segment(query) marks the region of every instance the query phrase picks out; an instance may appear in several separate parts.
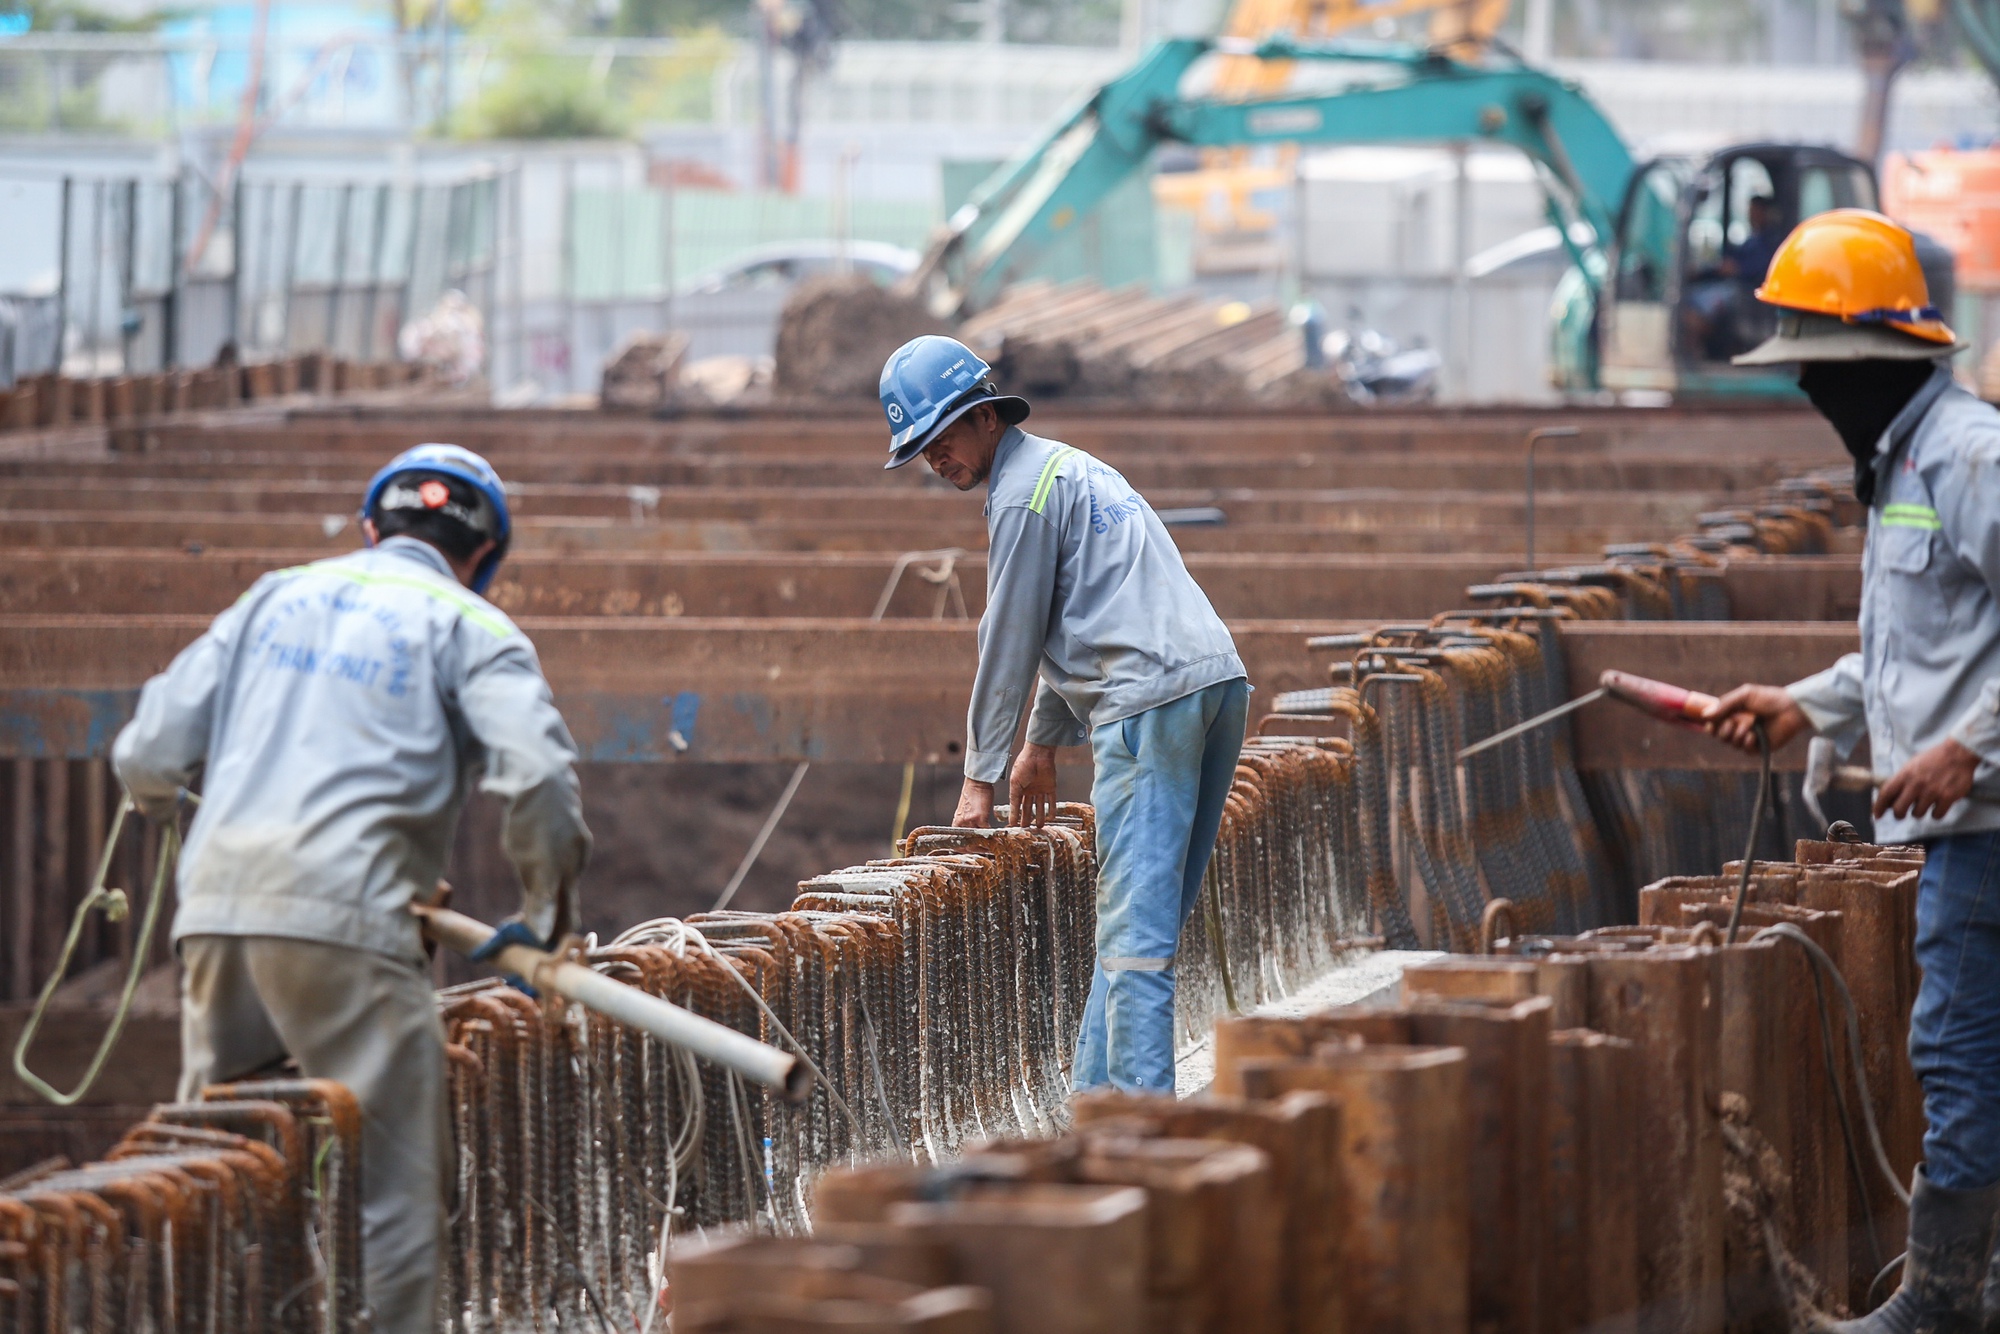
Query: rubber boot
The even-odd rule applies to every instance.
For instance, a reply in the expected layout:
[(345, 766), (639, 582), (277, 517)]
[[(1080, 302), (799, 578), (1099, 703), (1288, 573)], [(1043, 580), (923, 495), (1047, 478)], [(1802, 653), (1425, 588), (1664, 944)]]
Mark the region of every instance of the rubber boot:
[(1930, 1183), (1919, 1166), (1913, 1180), (1907, 1251), (1900, 1287), (1888, 1301), (1867, 1316), (1830, 1326), (1838, 1334), (1981, 1334), (1985, 1318), (1982, 1295), (1995, 1236), (1996, 1210), (2000, 1210), (2000, 1183), (1977, 1190), (1949, 1190)]

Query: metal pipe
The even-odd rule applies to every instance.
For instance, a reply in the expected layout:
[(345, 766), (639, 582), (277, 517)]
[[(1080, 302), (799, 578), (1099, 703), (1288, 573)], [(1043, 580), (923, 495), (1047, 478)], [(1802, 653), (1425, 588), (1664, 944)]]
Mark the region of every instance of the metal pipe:
[(280, 281), (284, 268), (279, 246), (274, 237), (278, 228), (279, 188), (276, 183), (267, 182), (262, 185), (259, 235), (255, 253), (257, 260), (254, 272), (255, 284), (253, 305), (256, 315), (246, 334), (246, 339), (263, 350), (275, 346), (282, 351), (286, 344), (285, 330), (278, 324)]
[(410, 211), (409, 236), (406, 249), (403, 288), (398, 315), (398, 355), (400, 355), (400, 330), (416, 317), (415, 305), (418, 298), (417, 275), (425, 213), (424, 203), (428, 195), (428, 189), (420, 178), (413, 178), (410, 187)]
[(384, 245), (390, 186), (385, 182), (376, 187), (375, 206), (369, 248), (369, 282), (365, 297), (359, 355), (363, 361), (375, 361), (377, 309), (379, 293), (382, 282), (382, 254)]
[(120, 263), (120, 294), (119, 331), (121, 338), (121, 375), (132, 374), (132, 351), (138, 329), (131, 319), (135, 281), (137, 235), (138, 181), (134, 177), (125, 182), (123, 208), (124, 242)]
[[(227, 283), (227, 320), (228, 342), (234, 346), (240, 362), (244, 349), (244, 342), (241, 313), (243, 257), (246, 238), (243, 227), (245, 188), (239, 171), (231, 186), (229, 209), (230, 213), (230, 267)], [(260, 23), (267, 20), (264, 12), (260, 10)], [(261, 69), (261, 65), (253, 65), (253, 71)], [(253, 81), (259, 76), (253, 72)]]
[[(492, 961), (501, 970), (520, 977), (538, 989), (554, 993), (728, 1069), (797, 1103), (803, 1100), (814, 1082), (809, 1066), (798, 1057), (604, 975), (580, 963), (525, 945), (510, 945), (501, 949)], [(494, 928), (471, 917), (446, 909), (413, 903), (411, 910), (422, 920), (425, 935), (456, 952), (470, 955), (494, 935)]]
[(333, 266), (327, 298), (327, 308), (324, 326), (323, 346), (329, 354), (339, 355), (339, 316), (346, 270), (351, 207), (355, 185), (350, 181), (341, 189), (334, 240)]
[(66, 174), (62, 180), (58, 229), (59, 237), (58, 251), (59, 271), (55, 319), (54, 374), (61, 376), (65, 355), (65, 344), (68, 333), (68, 311), (72, 270), (70, 255), (70, 237), (74, 188), (74, 179)]
[[(283, 315), (282, 334), (279, 344), (280, 351), (286, 353), (293, 351), (293, 319), (304, 188), (303, 181), (294, 181), (290, 189), (283, 277)], [(324, 394), (330, 391), (331, 385), (316, 382), (312, 387), (314, 392)]]
[(92, 251), (90, 261), (89, 342), (90, 366), (86, 374), (94, 378), (101, 373), (98, 360), (103, 340), (101, 307), (106, 244), (105, 229), (108, 195), (108, 182), (100, 178), (92, 184)]
[(1573, 426), (1535, 428), (1528, 433), (1526, 440), (1525, 568), (1532, 572), (1534, 564), (1535, 536), (1535, 462), (1536, 448), (1541, 439), (1558, 438), (1573, 438), (1580, 435), (1579, 429)]
[[(177, 368), (180, 348), (179, 325), (183, 279), (182, 228), (183, 196), (181, 175), (177, 174), (168, 185), (168, 255), (167, 288), (163, 300), (162, 317), (160, 371), (170, 371)], [(150, 409), (154, 414), (161, 411), (157, 398)]]

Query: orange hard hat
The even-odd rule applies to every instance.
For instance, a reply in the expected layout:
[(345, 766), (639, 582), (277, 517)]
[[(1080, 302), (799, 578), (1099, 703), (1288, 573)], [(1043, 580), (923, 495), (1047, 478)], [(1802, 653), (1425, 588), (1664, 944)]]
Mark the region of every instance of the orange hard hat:
[(1930, 301), (1927, 283), (1910, 232), (1890, 219), (1872, 211), (1848, 208), (1820, 213), (1801, 222), (1781, 244), (1756, 295), (1760, 301), (1792, 311), (1837, 317), (1846, 325), (1887, 327), (1948, 350), (1959, 341)]

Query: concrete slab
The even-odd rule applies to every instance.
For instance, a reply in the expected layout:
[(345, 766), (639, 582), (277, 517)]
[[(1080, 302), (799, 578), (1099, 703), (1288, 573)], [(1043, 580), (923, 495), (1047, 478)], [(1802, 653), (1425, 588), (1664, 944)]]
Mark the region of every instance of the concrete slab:
[[(1351, 955), (1338, 966), (1290, 996), (1258, 1007), (1250, 1013), (1260, 1017), (1298, 1017), (1343, 1005), (1371, 1003), (1392, 1004), (1399, 1000), (1403, 968), (1444, 957), (1442, 951), (1379, 950)], [(1201, 1092), (1211, 1083), (1215, 1072), (1212, 1036), (1178, 1053), (1176, 1064), (1176, 1095), (1185, 1098)]]

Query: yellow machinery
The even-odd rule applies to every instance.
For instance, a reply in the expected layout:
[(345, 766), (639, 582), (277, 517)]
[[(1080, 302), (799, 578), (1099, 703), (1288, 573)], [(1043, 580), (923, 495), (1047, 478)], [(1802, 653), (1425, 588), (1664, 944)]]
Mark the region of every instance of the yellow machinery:
[[(1427, 47), (1458, 60), (1476, 60), (1506, 17), (1510, 0), (1285, 0), (1237, 0), (1220, 35), (1224, 44), (1250, 46), (1272, 38), (1322, 39), (1359, 29), (1392, 27), (1401, 18), (1429, 14)], [(1292, 185), (1298, 147), (1285, 144), (1261, 147), (1236, 147), (1206, 150), (1197, 170), (1156, 173), (1152, 185), (1157, 204), (1193, 214), (1200, 239), (1214, 248), (1267, 244), (1278, 220), (1263, 202)], [(1296, 61), (1260, 59), (1250, 54), (1225, 54), (1219, 58), (1212, 96), (1226, 100), (1249, 100), (1279, 95), (1291, 84)]]

